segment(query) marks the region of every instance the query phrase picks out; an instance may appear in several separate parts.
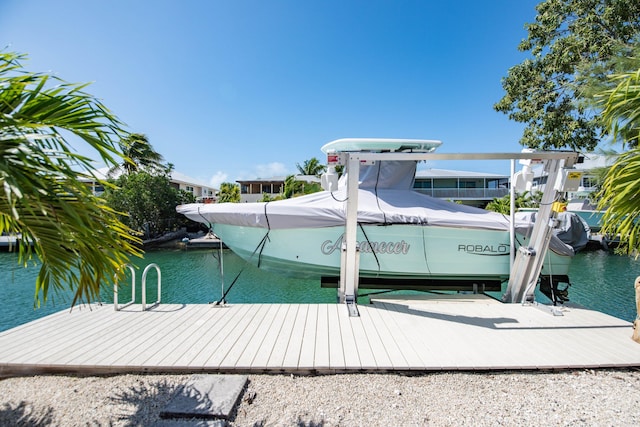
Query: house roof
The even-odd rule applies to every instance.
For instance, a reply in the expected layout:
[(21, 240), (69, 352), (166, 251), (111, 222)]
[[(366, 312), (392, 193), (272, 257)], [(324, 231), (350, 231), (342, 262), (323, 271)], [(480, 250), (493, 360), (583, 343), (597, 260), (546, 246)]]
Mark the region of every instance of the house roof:
[(171, 180), (177, 182), (208, 188), (213, 188), (212, 186), (199, 180), (186, 175), (180, 172), (176, 171), (171, 171)]
[[(275, 176), (277, 177), (263, 178), (246, 179), (240, 180), (235, 181), (242, 184), (257, 183), (281, 183), (286, 181), (286, 176)], [(295, 175), (296, 181), (315, 182), (321, 182), (320, 178), (314, 175)]]
[[(173, 182), (211, 189), (215, 189), (214, 187), (199, 180), (188, 176), (180, 172), (172, 171), (170, 175), (170, 180)], [(100, 168), (95, 171), (96, 177), (100, 179), (106, 179), (110, 168), (104, 167), (105, 168)], [(116, 178), (122, 174), (122, 170), (117, 168), (109, 178)]]

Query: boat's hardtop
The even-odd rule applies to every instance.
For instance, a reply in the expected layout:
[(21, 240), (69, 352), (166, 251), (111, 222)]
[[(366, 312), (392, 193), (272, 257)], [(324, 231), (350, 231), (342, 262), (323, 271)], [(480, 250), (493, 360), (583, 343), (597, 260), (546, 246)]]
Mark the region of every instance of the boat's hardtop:
[(320, 149), (326, 154), (344, 152), (396, 152), (401, 151), (420, 152), (427, 153), (432, 152), (442, 144), (441, 141), (435, 140), (407, 139), (366, 138), (346, 138), (336, 140), (326, 144)]

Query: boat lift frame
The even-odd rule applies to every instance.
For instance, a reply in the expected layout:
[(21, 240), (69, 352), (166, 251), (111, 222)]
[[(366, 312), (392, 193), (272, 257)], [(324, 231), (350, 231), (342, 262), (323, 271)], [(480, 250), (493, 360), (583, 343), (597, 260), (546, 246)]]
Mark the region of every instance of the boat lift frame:
[[(578, 160), (579, 153), (570, 151), (554, 151), (511, 153), (436, 153), (414, 152), (380, 152), (346, 151), (341, 153), (340, 163), (346, 164), (347, 178), (347, 197), (345, 203), (346, 218), (341, 257), (340, 280), (338, 295), (339, 302), (347, 305), (350, 316), (358, 316), (357, 303), (359, 276), (359, 249), (357, 241), (357, 229), (358, 197), (360, 165), (373, 164), (378, 161), (493, 160), (511, 160), (513, 172), (515, 160), (526, 160), (544, 163), (544, 170), (547, 174), (547, 180), (530, 239), (528, 247), (520, 247), (513, 258), (507, 290), (503, 297), (504, 302), (515, 303), (533, 300), (533, 292), (539, 277), (552, 233), (552, 205), (559, 193), (567, 191), (565, 185), (566, 175), (562, 170), (571, 169)], [(514, 224), (512, 211), (511, 232), (513, 237)], [(512, 172), (511, 180), (513, 185), (514, 176)]]

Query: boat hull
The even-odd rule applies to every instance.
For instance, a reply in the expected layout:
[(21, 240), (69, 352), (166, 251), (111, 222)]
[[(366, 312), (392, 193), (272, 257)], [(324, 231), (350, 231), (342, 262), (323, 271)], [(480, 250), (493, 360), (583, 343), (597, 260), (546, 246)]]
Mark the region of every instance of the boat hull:
[[(357, 237), (360, 249), (359, 272), (361, 277), (423, 279), (481, 281), (495, 280), (504, 281), (509, 278), (509, 233), (504, 231), (400, 224), (383, 226), (373, 225), (359, 227)], [(214, 231), (230, 249), (244, 259), (257, 266), (291, 276), (305, 277), (340, 276), (340, 257), (344, 227), (267, 230), (263, 228), (220, 224), (214, 224)], [(572, 258), (547, 251), (542, 275), (567, 275)], [(527, 245), (526, 238), (518, 236), (519, 245)]]

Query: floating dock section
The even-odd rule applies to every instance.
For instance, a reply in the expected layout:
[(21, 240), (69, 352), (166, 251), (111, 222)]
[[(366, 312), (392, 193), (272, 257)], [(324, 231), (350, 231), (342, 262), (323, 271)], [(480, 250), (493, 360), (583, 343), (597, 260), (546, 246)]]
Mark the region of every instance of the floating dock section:
[(466, 370), (494, 370), (640, 367), (640, 345), (632, 340), (632, 323), (602, 313), (577, 307), (566, 307), (554, 314), (548, 307), (501, 303), (485, 295), (446, 295), (448, 296), (381, 297), (359, 306), (360, 317), (351, 317), (341, 304), (239, 304), (230, 306), (162, 304), (142, 312), (141, 305), (132, 305), (116, 312), (112, 305), (90, 305), (63, 311), (0, 333), (0, 376), (58, 373), (93, 374), (116, 374), (137, 372), (176, 373), (325, 373)]

